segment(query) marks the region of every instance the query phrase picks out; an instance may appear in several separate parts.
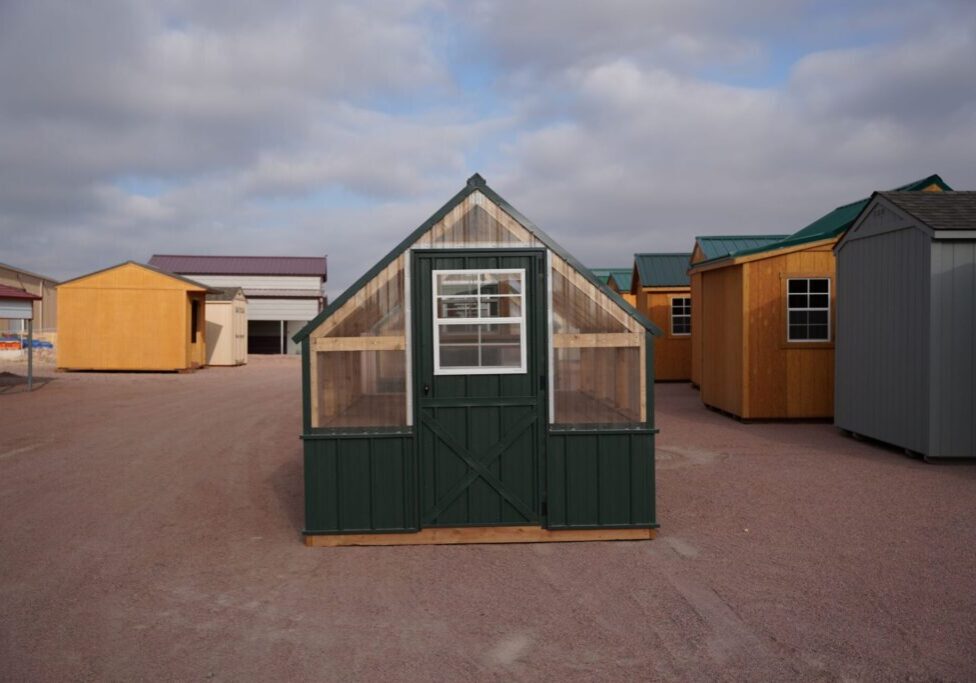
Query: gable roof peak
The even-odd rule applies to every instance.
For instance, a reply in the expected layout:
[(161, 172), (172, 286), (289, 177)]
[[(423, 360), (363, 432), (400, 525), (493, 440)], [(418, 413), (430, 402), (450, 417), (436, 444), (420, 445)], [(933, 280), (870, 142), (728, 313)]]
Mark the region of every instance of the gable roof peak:
[(487, 186), (487, 182), (480, 174), (476, 172), (469, 178), (466, 182), (467, 187), (476, 188), (482, 188)]

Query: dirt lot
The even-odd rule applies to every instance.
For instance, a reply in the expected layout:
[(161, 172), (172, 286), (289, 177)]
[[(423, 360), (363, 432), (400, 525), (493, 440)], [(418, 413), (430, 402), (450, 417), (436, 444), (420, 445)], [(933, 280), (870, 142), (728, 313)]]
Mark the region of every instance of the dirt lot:
[(688, 385), (658, 385), (660, 539), (649, 542), (493, 546), (311, 549), (300, 544), (302, 504), (299, 367), (294, 359), (256, 358), (246, 368), (212, 369), (188, 375), (60, 374), (33, 394), (0, 385), (0, 678), (7, 680), (302, 680), (399, 679), (975, 680), (976, 670), (976, 464), (925, 465), (890, 450), (845, 438), (828, 424), (744, 425), (704, 410)]

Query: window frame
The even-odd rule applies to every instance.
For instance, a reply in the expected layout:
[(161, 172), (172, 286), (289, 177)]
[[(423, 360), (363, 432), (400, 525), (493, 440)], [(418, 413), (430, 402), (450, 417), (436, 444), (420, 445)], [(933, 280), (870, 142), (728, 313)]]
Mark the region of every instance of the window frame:
[[(815, 347), (823, 347), (832, 345), (834, 341), (833, 336), (833, 295), (832, 276), (823, 274), (783, 274), (784, 323), (784, 344), (789, 348), (795, 348), (807, 345)], [(825, 311), (827, 320), (827, 337), (820, 339), (791, 339), (790, 311), (801, 311), (805, 312), (818, 311)], [(791, 308), (789, 300), (790, 292), (790, 282), (801, 280), (809, 281), (816, 280), (825, 280), (827, 284), (827, 307), (820, 307)], [(805, 295), (810, 296), (809, 284)]]
[[(674, 337), (690, 337), (692, 333), (692, 309), (693, 303), (690, 293), (682, 294), (669, 295), (668, 300), (669, 336)], [(680, 318), (687, 318), (688, 326), (688, 332), (675, 332), (674, 324), (675, 320), (674, 303), (677, 300), (687, 300), (688, 313), (676, 316)]]
[[(447, 269), (431, 271), (431, 280), (432, 310), (431, 314), (432, 334), (433, 372), (434, 376), (455, 375), (481, 375), (524, 374), (528, 373), (527, 354), (527, 289), (528, 283), (525, 268), (470, 268), (468, 269)], [(517, 324), (519, 330), (520, 366), (493, 367), (487, 366), (441, 367), (440, 354), (440, 325), (500, 325)], [(479, 284), (475, 296), (479, 314), (475, 317), (451, 318), (441, 318), (438, 303), (442, 298), (473, 298), (467, 295), (439, 295), (438, 290), (439, 275), (477, 275)], [(517, 295), (482, 295), (481, 290), (482, 275), (504, 275), (519, 274), (521, 282), (521, 292)], [(480, 312), (482, 296), (489, 297), (496, 296), (518, 297), (520, 305), (520, 316), (483, 317)], [(479, 350), (482, 344), (479, 339)]]

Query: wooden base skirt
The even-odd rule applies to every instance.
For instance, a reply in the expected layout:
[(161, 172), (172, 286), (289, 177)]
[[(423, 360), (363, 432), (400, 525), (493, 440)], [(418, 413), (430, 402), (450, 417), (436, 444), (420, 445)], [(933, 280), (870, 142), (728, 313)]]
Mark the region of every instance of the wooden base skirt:
[(342, 534), (328, 535), (324, 534), (306, 535), (303, 540), (307, 546), (326, 547), (357, 546), (430, 545), (443, 544), (475, 544), (602, 541), (627, 540), (650, 540), (656, 537), (655, 529), (639, 528), (578, 530), (550, 530), (532, 526), (428, 528), (417, 532), (378, 534)]

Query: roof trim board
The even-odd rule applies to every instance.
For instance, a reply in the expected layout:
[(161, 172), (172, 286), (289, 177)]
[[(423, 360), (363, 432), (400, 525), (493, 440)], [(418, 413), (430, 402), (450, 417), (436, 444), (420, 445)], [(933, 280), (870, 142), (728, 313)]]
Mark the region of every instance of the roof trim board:
[(218, 290), (186, 277), (160, 269), (150, 265), (137, 262), (132, 260), (129, 260), (110, 266), (63, 281), (58, 286), (72, 283), (85, 278), (107, 272), (126, 265), (133, 265), (183, 282), (201, 290), (207, 293), (216, 293)]
[(508, 202), (489, 187), (483, 177), (476, 173), (467, 180), (466, 185), (423, 223), (414, 230), (291, 338), (297, 343), (306, 339), (317, 327), (357, 293), (363, 287), (405, 251), (472, 193), (480, 192), (488, 199), (493, 202), (513, 219), (542, 242), (544, 246), (558, 255), (582, 276), (618, 305), (624, 313), (634, 319), (643, 327), (657, 337), (664, 333), (649, 320), (630, 306), (617, 294), (544, 232), (513, 207)]

